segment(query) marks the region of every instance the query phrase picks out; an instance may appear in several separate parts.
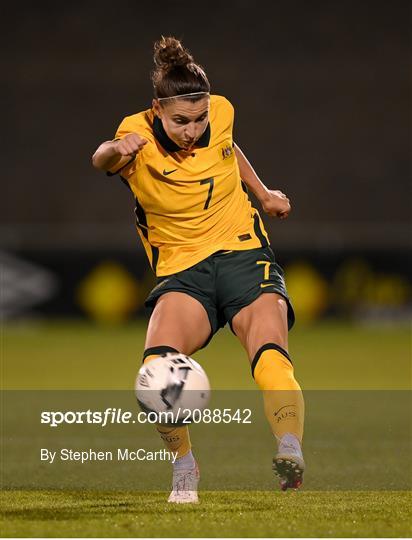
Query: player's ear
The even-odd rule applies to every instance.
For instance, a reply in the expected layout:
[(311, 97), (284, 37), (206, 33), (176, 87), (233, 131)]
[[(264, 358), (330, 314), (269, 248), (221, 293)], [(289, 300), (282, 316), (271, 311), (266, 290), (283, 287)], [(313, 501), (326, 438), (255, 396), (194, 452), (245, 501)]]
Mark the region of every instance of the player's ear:
[(161, 118), (161, 108), (158, 100), (157, 99), (153, 99), (152, 102), (152, 107), (155, 113), (155, 115)]

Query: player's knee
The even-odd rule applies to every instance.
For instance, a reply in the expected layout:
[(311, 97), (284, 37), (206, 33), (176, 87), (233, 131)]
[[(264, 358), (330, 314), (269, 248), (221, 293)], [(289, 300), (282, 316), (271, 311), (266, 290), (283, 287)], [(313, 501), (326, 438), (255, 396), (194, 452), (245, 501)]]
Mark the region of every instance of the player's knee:
[(266, 328), (266, 330), (261, 332), (262, 334), (259, 339), (255, 345), (256, 349), (260, 351), (259, 340), (262, 346), (269, 344), (273, 343), (283, 350), (278, 352), (284, 351), (287, 355), (288, 341), (288, 333), (287, 329), (280, 326), (274, 327), (271, 325)]
[(178, 353), (179, 351), (172, 347), (164, 345), (160, 346), (157, 346), (146, 348), (143, 354), (143, 358), (142, 362), (143, 364), (147, 363), (152, 360), (167, 353)]
[(287, 351), (281, 346), (276, 343), (270, 342), (261, 346), (254, 356), (251, 365), (252, 376), (256, 379), (256, 373), (258, 366), (261, 367), (264, 361), (269, 363), (269, 365), (277, 370), (281, 368), (284, 373), (289, 373), (293, 378), (293, 366), (292, 361)]

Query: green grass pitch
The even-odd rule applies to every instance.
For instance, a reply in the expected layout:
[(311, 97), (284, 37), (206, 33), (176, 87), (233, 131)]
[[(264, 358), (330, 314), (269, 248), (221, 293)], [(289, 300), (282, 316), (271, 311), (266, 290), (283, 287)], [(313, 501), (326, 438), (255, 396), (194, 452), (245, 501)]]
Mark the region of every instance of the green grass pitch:
[[(304, 487), (300, 492), (279, 492), (275, 482), (273, 491), (202, 491), (200, 505), (174, 506), (166, 504), (168, 482), (167, 477), (164, 491), (32, 490), (4, 490), (1, 495), (2, 520), (0, 526), (3, 537), (235, 537), (409, 537), (412, 533), (410, 508), (412, 501), (409, 490), (312, 490)], [(143, 346), (145, 324), (133, 323), (119, 327), (104, 327), (78, 322), (45, 323), (3, 324), (1, 349), (3, 389), (124, 389), (132, 387)], [(330, 389), (409, 390), (411, 380), (411, 356), (410, 329), (406, 327), (365, 327), (334, 323), (324, 323), (311, 327), (298, 327), (290, 334), (290, 348), (297, 376), (304, 390)], [(195, 356), (207, 371), (214, 389), (234, 388), (245, 390), (254, 388), (245, 354), (233, 336), (225, 329), (216, 336), (208, 348)], [(344, 465), (349, 473), (353, 465), (349, 455)]]

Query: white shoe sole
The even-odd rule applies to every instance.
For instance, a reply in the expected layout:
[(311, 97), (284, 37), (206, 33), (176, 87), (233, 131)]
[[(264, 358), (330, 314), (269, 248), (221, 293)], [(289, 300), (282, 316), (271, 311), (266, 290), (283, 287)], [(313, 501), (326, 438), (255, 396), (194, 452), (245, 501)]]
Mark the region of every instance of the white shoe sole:
[(197, 493), (189, 496), (182, 496), (176, 495), (172, 492), (168, 499), (167, 503), (178, 504), (198, 504), (199, 502)]

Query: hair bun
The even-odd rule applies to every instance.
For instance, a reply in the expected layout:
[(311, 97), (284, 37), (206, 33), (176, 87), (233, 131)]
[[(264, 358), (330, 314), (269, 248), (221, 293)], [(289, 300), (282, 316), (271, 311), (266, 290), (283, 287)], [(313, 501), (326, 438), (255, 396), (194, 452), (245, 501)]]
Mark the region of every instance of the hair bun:
[(154, 44), (154, 62), (157, 68), (166, 72), (176, 66), (185, 66), (194, 62), (194, 59), (188, 50), (184, 48), (180, 41), (173, 37), (166, 37), (162, 36), (162, 38)]

